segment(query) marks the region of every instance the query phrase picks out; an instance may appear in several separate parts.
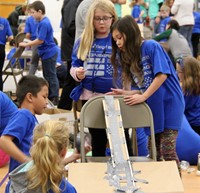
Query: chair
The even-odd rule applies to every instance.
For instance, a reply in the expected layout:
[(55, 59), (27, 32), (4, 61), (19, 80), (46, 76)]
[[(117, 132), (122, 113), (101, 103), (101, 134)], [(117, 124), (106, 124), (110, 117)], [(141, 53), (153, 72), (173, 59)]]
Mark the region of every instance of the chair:
[[(114, 96), (114, 99), (118, 99), (120, 104), (121, 113), (123, 125), (124, 128), (133, 128), (150, 127), (151, 137), (151, 160), (157, 161), (156, 160), (156, 149), (155, 142), (154, 127), (152, 114), (150, 109), (146, 103), (143, 103), (131, 106), (130, 105), (126, 105), (124, 102), (123, 96)], [(81, 110), (80, 117), (80, 124), (81, 146), (81, 161), (86, 163), (86, 159), (84, 147), (84, 128), (96, 128), (94, 129), (102, 128), (106, 128), (105, 118), (104, 113), (103, 104), (104, 96), (99, 96), (91, 99), (85, 103)], [(137, 159), (135, 160), (144, 161), (149, 161), (149, 159), (144, 158), (146, 159)], [(99, 160), (95, 158), (94, 158), (94, 160)], [(93, 160), (93, 156), (92, 159), (90, 160)]]
[(22, 69), (20, 64), (19, 59), (21, 56), (25, 48), (23, 47), (18, 47), (16, 50), (16, 51), (9, 61), (7, 65), (5, 67), (2, 72), (2, 75), (5, 75), (5, 78), (3, 78), (3, 84), (6, 81), (9, 76), (13, 76), (16, 87), (17, 87), (18, 83), (17, 85), (17, 80), (16, 76), (20, 75), (23, 76), (23, 69)]
[(81, 111), (82, 105), (82, 101), (80, 100), (76, 101), (78, 102), (74, 101), (73, 100), (72, 107), (75, 121), (74, 119), (74, 147), (76, 147), (76, 141), (77, 135), (79, 131), (79, 124), (80, 122), (79, 115), (78, 115)]
[(23, 42), (24, 38), (25, 40), (26, 34), (24, 33), (18, 33), (15, 37), (15, 46), (18, 47), (19, 47), (19, 43), (22, 42)]

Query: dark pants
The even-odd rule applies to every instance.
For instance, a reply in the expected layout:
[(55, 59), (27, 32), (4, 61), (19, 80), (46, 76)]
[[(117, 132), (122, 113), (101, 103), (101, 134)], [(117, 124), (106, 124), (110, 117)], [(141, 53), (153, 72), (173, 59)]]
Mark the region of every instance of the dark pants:
[(192, 126), (191, 124), (192, 129), (198, 134), (200, 135), (200, 126)]
[(198, 55), (198, 47), (200, 35), (199, 33), (193, 33), (192, 36), (192, 40), (191, 38), (193, 49), (193, 56), (196, 58)]
[(0, 90), (3, 91), (3, 84), (2, 75), (2, 71), (4, 63), (5, 57), (5, 45), (0, 45)]
[[(92, 156), (97, 157), (104, 157), (105, 155), (106, 148), (107, 142), (107, 137), (106, 130), (104, 129), (95, 129), (89, 128), (89, 131), (91, 135), (92, 141)], [(133, 156), (133, 152), (131, 140), (129, 136), (128, 129), (125, 129), (125, 134), (126, 140), (129, 156)]]
[(72, 78), (70, 74), (71, 62), (68, 62), (67, 65), (67, 73), (66, 78), (64, 82), (62, 92), (60, 98), (59, 105), (58, 103), (58, 108), (69, 110), (73, 109), (72, 108), (72, 101), (74, 101), (70, 98), (70, 94), (73, 89), (76, 85), (76, 81)]

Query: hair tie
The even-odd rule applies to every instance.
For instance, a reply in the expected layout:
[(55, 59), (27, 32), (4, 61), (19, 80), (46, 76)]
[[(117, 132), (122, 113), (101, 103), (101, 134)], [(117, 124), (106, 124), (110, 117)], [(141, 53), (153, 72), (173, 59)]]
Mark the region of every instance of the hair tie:
[(43, 135), (46, 136), (49, 138), (50, 138), (50, 135), (48, 134)]

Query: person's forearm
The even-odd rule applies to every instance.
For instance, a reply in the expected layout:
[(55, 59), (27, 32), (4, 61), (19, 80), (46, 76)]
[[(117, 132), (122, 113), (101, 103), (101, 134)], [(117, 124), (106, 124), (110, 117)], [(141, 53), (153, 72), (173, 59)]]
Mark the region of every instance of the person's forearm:
[(31, 34), (30, 33), (26, 33), (26, 38), (29, 39), (31, 38)]
[(8, 43), (9, 42), (12, 40), (13, 40), (14, 37), (13, 36), (9, 36), (7, 39)]
[(33, 46), (42, 44), (44, 41), (37, 39), (34, 40), (27, 43), (27, 46)]
[(146, 99), (146, 100), (153, 94), (154, 94), (163, 83), (167, 78), (167, 75), (165, 74), (161, 74), (161, 73), (159, 74), (155, 77), (153, 81), (146, 91), (142, 94)]
[(78, 159), (80, 158), (80, 154), (74, 153), (72, 155), (68, 157), (63, 160), (63, 164), (66, 165), (72, 162), (74, 162)]
[(138, 90), (125, 90), (124, 93), (124, 95), (130, 95), (138, 94), (142, 93)]
[(0, 148), (4, 151), (14, 159), (21, 163), (23, 163), (27, 161), (28, 161), (29, 157), (24, 154), (13, 142), (14, 141), (10, 140), (10, 137), (5, 136), (1, 136), (0, 141)]

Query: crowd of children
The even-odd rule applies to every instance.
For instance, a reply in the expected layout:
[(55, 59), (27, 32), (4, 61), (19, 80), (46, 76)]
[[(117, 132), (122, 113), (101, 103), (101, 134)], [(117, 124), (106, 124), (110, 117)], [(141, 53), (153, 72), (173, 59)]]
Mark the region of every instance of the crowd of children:
[[(195, 133), (200, 135), (200, 63), (196, 58), (198, 54), (196, 41), (199, 40), (200, 30), (194, 29), (193, 49), (191, 49), (188, 39), (179, 33), (179, 27), (184, 31), (184, 25), (173, 18), (173, 14), (177, 17), (176, 9), (179, 2), (170, 0), (153, 2), (148, 0), (135, 0), (131, 2), (132, 12), (127, 16), (118, 19), (115, 7), (112, 1), (102, 0), (94, 0), (88, 8), (83, 31), (78, 39), (74, 43), (70, 73), (73, 79), (79, 83), (70, 93), (70, 97), (75, 101), (81, 100), (83, 105), (93, 97), (100, 95), (124, 95), (124, 102), (128, 105), (133, 105), (145, 102), (149, 105), (153, 115), (157, 154), (157, 161), (175, 160), (180, 170), (179, 157), (176, 147), (177, 140), (184, 121), (188, 122)], [(22, 77), (17, 84), (16, 95), (19, 109), (4, 93), (0, 91), (0, 158), (4, 156), (4, 163), (0, 163), (0, 167), (8, 162), (10, 155), (9, 169), (10, 180), (6, 187), (6, 193), (24, 188), (33, 192), (76, 193), (75, 188), (65, 180), (64, 166), (80, 157), (79, 152), (75, 151), (70, 157), (65, 158), (69, 137), (68, 131), (64, 122), (52, 120), (39, 124), (35, 115), (41, 115), (47, 106), (49, 100), (58, 105), (59, 93), (58, 70), (60, 74), (67, 74), (67, 67), (62, 65), (60, 48), (56, 45), (50, 20), (45, 16), (46, 10), (42, 1), (35, 1), (28, 6), (30, 15), (26, 21), (25, 30), (21, 30), (30, 41), (19, 43), (20, 47), (32, 47), (33, 53), (29, 75)], [(96, 130), (88, 128), (92, 138), (92, 156), (105, 156), (107, 141), (105, 128)], [(6, 19), (0, 18), (0, 24), (5, 27), (0, 29), (0, 70), (2, 71), (5, 55), (5, 43), (13, 39), (12, 32)], [(150, 26), (153, 31), (153, 39), (145, 41), (139, 28), (138, 23)], [(44, 79), (34, 75), (38, 65), (39, 58), (41, 58)], [(132, 146), (128, 130), (125, 128), (125, 133), (129, 155), (133, 155)], [(0, 77), (0, 90), (4, 88)], [(199, 18), (198, 13), (194, 12), (194, 17)], [(91, 147), (86, 147), (86, 152), (90, 151)], [(24, 181), (18, 186), (18, 180)], [(149, 129), (145, 135), (150, 136)], [(198, 18), (194, 21), (198, 25)]]

